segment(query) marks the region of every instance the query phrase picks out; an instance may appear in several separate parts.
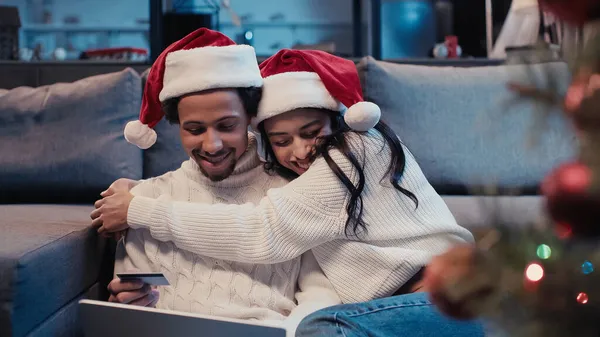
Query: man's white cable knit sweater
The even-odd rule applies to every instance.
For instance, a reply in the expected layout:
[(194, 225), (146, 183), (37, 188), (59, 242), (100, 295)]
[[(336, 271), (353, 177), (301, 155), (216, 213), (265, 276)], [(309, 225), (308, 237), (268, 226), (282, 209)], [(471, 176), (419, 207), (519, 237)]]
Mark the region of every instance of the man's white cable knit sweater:
[[(123, 244), (119, 245), (115, 268), (116, 272), (130, 270), (163, 272), (172, 286), (160, 287), (159, 308), (242, 319), (255, 319), (273, 322), (285, 320), (285, 326), (292, 331), (304, 316), (324, 307), (341, 303), (331, 284), (324, 276), (311, 252), (307, 252), (301, 257), (273, 264), (259, 264), (225, 261), (201, 255), (179, 248), (171, 242), (162, 242), (152, 238), (148, 229), (129, 229)], [(195, 203), (231, 203), (258, 202), (270, 188), (283, 186), (287, 182), (280, 178), (266, 174), (256, 152), (256, 140), (251, 136), (249, 149), (240, 159), (233, 174), (222, 182), (212, 182), (203, 175), (193, 160), (185, 161), (179, 169), (156, 178), (146, 180), (136, 186), (132, 191), (135, 196), (156, 198), (160, 196), (161, 200), (183, 201)]]
[[(170, 241), (179, 247), (199, 254), (246, 263), (278, 263), (290, 260), (311, 249), (324, 272), (344, 302), (360, 302), (391, 295), (430, 261), (433, 256), (442, 253), (455, 244), (473, 240), (471, 233), (457, 224), (447, 206), (428, 182), (412, 155), (406, 149), (406, 167), (400, 185), (415, 194), (418, 199), (418, 209), (413, 201), (392, 186), (386, 173), (391, 155), (390, 149), (379, 132), (372, 130), (367, 133), (348, 133), (348, 143), (359, 160), (364, 160), (365, 187), (362, 195), (364, 211), (363, 218), (368, 227), (368, 232), (360, 236), (360, 240), (346, 236), (345, 227), (347, 216), (346, 210), (350, 197), (348, 190), (336, 176), (323, 158), (317, 159), (305, 173), (284, 187), (271, 189), (260, 202), (241, 205), (204, 205), (148, 198), (134, 197), (128, 212), (128, 222), (131, 228), (148, 228), (153, 237), (161, 241)], [(330, 150), (331, 157), (353, 182), (358, 182), (358, 172), (339, 150)]]

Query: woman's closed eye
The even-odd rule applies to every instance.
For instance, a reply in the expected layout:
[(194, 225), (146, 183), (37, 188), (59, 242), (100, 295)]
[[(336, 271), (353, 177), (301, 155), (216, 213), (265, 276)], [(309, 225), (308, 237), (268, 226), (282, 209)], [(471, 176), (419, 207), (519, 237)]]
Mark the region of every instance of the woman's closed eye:
[(302, 138), (307, 139), (311, 139), (316, 137), (320, 134), (321, 130), (322, 129), (318, 129), (308, 132), (302, 134)]
[(269, 142), (271, 142), (272, 146), (283, 147), (288, 145), (292, 142), (288, 139), (273, 139)]

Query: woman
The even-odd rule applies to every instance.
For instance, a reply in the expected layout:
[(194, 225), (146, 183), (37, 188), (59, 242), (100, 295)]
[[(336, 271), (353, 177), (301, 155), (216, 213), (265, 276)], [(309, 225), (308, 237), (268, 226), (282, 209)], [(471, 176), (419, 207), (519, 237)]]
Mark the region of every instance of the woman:
[[(106, 226), (99, 231), (114, 232), (128, 228), (148, 228), (157, 240), (171, 241), (182, 249), (217, 258), (242, 262), (271, 263), (288, 260), (312, 249), (322, 269), (345, 303), (355, 303), (423, 290), (420, 280), (421, 270), (434, 255), (440, 254), (453, 245), (472, 241), (472, 235), (457, 224), (444, 202), (427, 181), (411, 154), (406, 152), (392, 130), (379, 120), (379, 108), (372, 103), (363, 102), (360, 84), (354, 63), (322, 52), (283, 50), (261, 64), (261, 72), (265, 80), (262, 99), (257, 118), (252, 122), (264, 137), (266, 167), (293, 180), (283, 188), (270, 190), (258, 205), (204, 205), (128, 196), (132, 201), (122, 212), (128, 223)], [(394, 297), (394, 303), (369, 302), (358, 307), (362, 310), (370, 311), (375, 307), (380, 311), (409, 305), (419, 307), (418, 321), (426, 322), (427, 318), (444, 319), (432, 310), (422, 310), (427, 303), (425, 293)], [(336, 330), (339, 323), (328, 310), (311, 316), (305, 325), (309, 330), (318, 326), (318, 331), (299, 331), (300, 335), (320, 334), (328, 328)], [(382, 331), (381, 314), (348, 323), (347, 336), (365, 329)], [(481, 332), (479, 326), (444, 321), (443, 327), (427, 333), (458, 335), (456, 330), (465, 329), (469, 335)], [(416, 326), (396, 321), (397, 317), (385, 321), (404, 329)], [(402, 335), (402, 331), (393, 331), (394, 335)]]

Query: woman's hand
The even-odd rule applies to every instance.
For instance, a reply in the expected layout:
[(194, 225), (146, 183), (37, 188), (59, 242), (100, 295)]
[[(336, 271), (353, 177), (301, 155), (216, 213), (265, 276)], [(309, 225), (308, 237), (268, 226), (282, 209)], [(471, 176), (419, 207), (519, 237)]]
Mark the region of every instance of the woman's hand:
[(473, 301), (484, 300), (484, 296), (490, 293), (490, 285), (485, 283), (478, 282), (468, 290), (464, 292), (464, 296), (459, 299), (454, 298), (449, 291), (450, 287), (462, 281), (466, 281), (473, 278), (473, 274), (476, 254), (476, 248), (471, 245), (461, 245), (453, 248), (441, 255), (434, 258), (425, 270), (423, 281), (424, 286), (430, 294), (431, 301), (438, 307), (441, 312), (451, 317), (461, 319), (470, 319), (475, 318), (476, 313), (471, 310), (471, 304)]
[(109, 233), (120, 232), (129, 228), (127, 221), (127, 217), (129, 206), (134, 197), (128, 190), (119, 190), (115, 192), (111, 190), (103, 191), (103, 199), (99, 200), (95, 203), (95, 209), (91, 214), (91, 218), (93, 219), (92, 226), (98, 229), (98, 234), (105, 235)]
[(109, 195), (114, 193), (118, 191), (124, 190), (129, 191), (138, 184), (139, 184), (139, 181), (134, 180), (125, 178), (120, 178), (111, 184), (108, 189), (101, 193), (101, 197), (108, 193)]
[(572, 113), (576, 111), (580, 106), (583, 99), (592, 95), (596, 90), (600, 89), (600, 74), (595, 74), (586, 68), (581, 68), (574, 77), (566, 93), (564, 105), (567, 112)]
[(103, 198), (95, 202), (95, 209), (90, 215), (93, 221), (92, 226), (98, 229), (98, 233), (104, 236), (114, 236), (117, 241), (123, 236), (125, 231), (128, 227), (127, 222), (127, 213), (129, 205), (134, 196), (128, 192), (140, 182), (138, 181), (124, 178), (120, 178), (111, 184), (108, 189), (100, 193)]

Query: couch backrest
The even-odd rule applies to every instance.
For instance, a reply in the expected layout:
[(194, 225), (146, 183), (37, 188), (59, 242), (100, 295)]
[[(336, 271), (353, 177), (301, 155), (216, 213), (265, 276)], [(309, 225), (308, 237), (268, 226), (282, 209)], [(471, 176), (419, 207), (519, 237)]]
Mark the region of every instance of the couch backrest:
[(0, 90), (0, 203), (24, 202), (79, 203), (95, 201), (109, 184), (120, 177), (138, 179), (142, 177), (142, 151), (126, 142), (123, 136), (123, 127), (127, 121), (138, 118), (141, 101), (141, 83), (139, 74), (130, 68), (116, 72), (88, 77), (71, 83), (59, 83), (35, 88), (29, 87), (20, 87), (10, 90)]
[[(516, 187), (526, 194), (535, 194), (541, 178), (557, 163), (574, 155), (574, 136), (557, 113), (549, 120), (548, 129), (541, 133), (538, 146), (530, 149), (525, 146), (536, 116), (536, 106), (530, 102), (518, 103), (505, 86), (510, 79), (527, 83), (532, 77), (544, 83), (546, 74), (552, 73), (558, 80), (558, 92), (564, 92), (570, 76), (567, 66), (561, 63), (538, 64), (530, 68), (520, 65), (501, 65), (466, 67), (438, 67), (382, 62), (366, 57), (357, 66), (366, 98), (380, 105), (384, 118), (413, 153), (430, 181), (439, 192), (445, 194), (465, 194), (485, 183), (494, 182), (506, 188)], [(164, 120), (156, 126), (159, 141), (148, 150), (142, 151), (127, 143), (122, 136), (122, 129), (126, 122), (138, 118), (142, 89), (147, 71), (140, 77), (138, 72), (129, 69), (119, 72), (89, 77), (73, 83), (60, 83), (38, 88), (21, 88), (0, 94), (0, 142), (2, 149), (0, 160), (0, 203), (16, 196), (30, 201), (31, 185), (50, 190), (47, 201), (56, 201), (57, 193), (68, 200), (84, 194), (90, 199), (117, 177), (144, 178), (156, 176), (177, 168), (187, 157), (180, 144), (177, 126), (170, 125)], [(59, 194), (56, 186), (63, 186)]]
[[(503, 189), (518, 188), (522, 194), (535, 194), (544, 175), (559, 162), (574, 156), (575, 137), (556, 108), (538, 106), (529, 101), (518, 101), (515, 95), (507, 90), (506, 85), (510, 80), (529, 85), (534, 81), (539, 85), (549, 84), (548, 75), (555, 76), (558, 92), (564, 93), (570, 78), (569, 68), (563, 63), (547, 63), (530, 66), (522, 65), (503, 65), (488, 67), (472, 67), (468, 68), (403, 65), (377, 61), (367, 56), (358, 66), (365, 98), (378, 104), (382, 108), (383, 119), (393, 128), (415, 156), (432, 185), (442, 194), (462, 194), (480, 190), (484, 185), (492, 183)], [(531, 129), (537, 121), (546, 126), (545, 130)], [(538, 121), (545, 114), (550, 116), (545, 124)], [(533, 139), (538, 143), (532, 147), (527, 144)]]
[(140, 73), (149, 66), (139, 62), (111, 62), (101, 61), (97, 62), (88, 60), (81, 62), (60, 61), (54, 62), (24, 62), (4, 61), (0, 60), (0, 89), (11, 89), (23, 86), (30, 87), (36, 87), (54, 84), (63, 82), (68, 83), (76, 81), (92, 76), (117, 72), (121, 71), (126, 68), (130, 68)]

